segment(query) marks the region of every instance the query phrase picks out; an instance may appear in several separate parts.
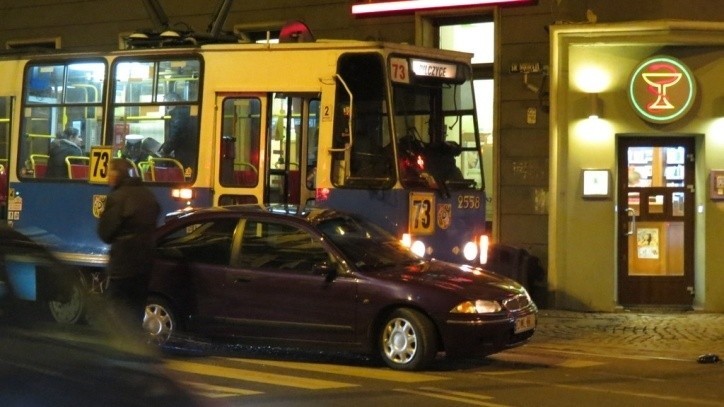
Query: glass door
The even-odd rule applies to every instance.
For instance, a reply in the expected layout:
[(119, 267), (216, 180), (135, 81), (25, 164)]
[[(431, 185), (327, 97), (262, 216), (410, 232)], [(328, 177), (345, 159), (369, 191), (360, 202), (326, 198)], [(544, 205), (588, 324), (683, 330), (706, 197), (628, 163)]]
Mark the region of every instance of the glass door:
[(619, 164), (618, 195), (619, 241), (618, 302), (623, 305), (691, 305), (693, 298), (694, 174), (694, 138), (665, 138), (637, 137), (619, 139)]
[(268, 115), (270, 133), (267, 146), (268, 160), (267, 176), (264, 202), (270, 204), (278, 203), (283, 204), (304, 205), (310, 200), (314, 199), (315, 192), (313, 180), (315, 175), (318, 139), (319, 115), (320, 107), (318, 94), (307, 94), (275, 93), (271, 99), (270, 111)]

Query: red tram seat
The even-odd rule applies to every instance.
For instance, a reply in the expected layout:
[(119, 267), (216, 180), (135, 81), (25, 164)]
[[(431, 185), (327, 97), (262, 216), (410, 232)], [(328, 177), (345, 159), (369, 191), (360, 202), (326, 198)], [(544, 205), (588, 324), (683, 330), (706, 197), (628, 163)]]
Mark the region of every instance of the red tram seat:
[(44, 178), (47, 171), (47, 167), (49, 158), (49, 156), (45, 154), (31, 154), (30, 157), (31, 166), (33, 171), (34, 178)]
[(258, 170), (253, 164), (244, 162), (234, 163), (234, 185), (240, 187), (252, 187), (257, 185), (258, 181)]
[(150, 158), (149, 161), (150, 167), (151, 179), (156, 182), (181, 182), (185, 180), (184, 169), (180, 162), (171, 158)]
[(68, 179), (88, 179), (89, 175), (89, 169), (90, 161), (89, 157), (81, 156), (67, 156), (65, 160), (68, 172)]
[(153, 181), (152, 177), (150, 163), (149, 161), (142, 161), (137, 163), (136, 167), (138, 171), (138, 175), (140, 176), (143, 181)]

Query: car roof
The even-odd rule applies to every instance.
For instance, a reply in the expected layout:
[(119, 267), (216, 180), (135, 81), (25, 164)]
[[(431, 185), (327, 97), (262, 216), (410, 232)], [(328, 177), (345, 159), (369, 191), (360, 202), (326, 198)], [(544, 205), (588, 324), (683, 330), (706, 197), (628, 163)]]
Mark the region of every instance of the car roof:
[(195, 218), (214, 217), (215, 215), (224, 214), (244, 216), (255, 215), (289, 218), (303, 220), (313, 224), (327, 219), (339, 217), (353, 216), (333, 209), (300, 206), (296, 205), (280, 204), (263, 205), (259, 204), (243, 204), (239, 205), (230, 205), (214, 207), (184, 209), (167, 215), (165, 220), (168, 222), (174, 219), (183, 220), (191, 218)]

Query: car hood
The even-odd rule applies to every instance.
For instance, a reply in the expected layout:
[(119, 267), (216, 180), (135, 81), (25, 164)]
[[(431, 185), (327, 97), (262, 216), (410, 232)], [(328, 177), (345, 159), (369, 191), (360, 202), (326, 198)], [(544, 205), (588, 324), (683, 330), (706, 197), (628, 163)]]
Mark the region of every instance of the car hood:
[(526, 292), (522, 285), (509, 278), (481, 268), (432, 260), (409, 265), (389, 267), (379, 269), (370, 273), (381, 279), (402, 282), (409, 284), (433, 287), (437, 289), (452, 292), (456, 292), (465, 297), (478, 298), (502, 299), (521, 294)]

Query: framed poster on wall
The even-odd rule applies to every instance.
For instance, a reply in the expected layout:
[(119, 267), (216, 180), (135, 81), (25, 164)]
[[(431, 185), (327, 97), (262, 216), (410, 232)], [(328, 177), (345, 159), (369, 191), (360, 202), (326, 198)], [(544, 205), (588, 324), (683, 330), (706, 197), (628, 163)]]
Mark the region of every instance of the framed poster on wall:
[(710, 198), (713, 200), (724, 200), (724, 170), (711, 170), (710, 175)]
[(592, 198), (608, 198), (611, 196), (610, 187), (610, 171), (606, 169), (582, 169), (583, 194), (583, 198), (591, 199)]

